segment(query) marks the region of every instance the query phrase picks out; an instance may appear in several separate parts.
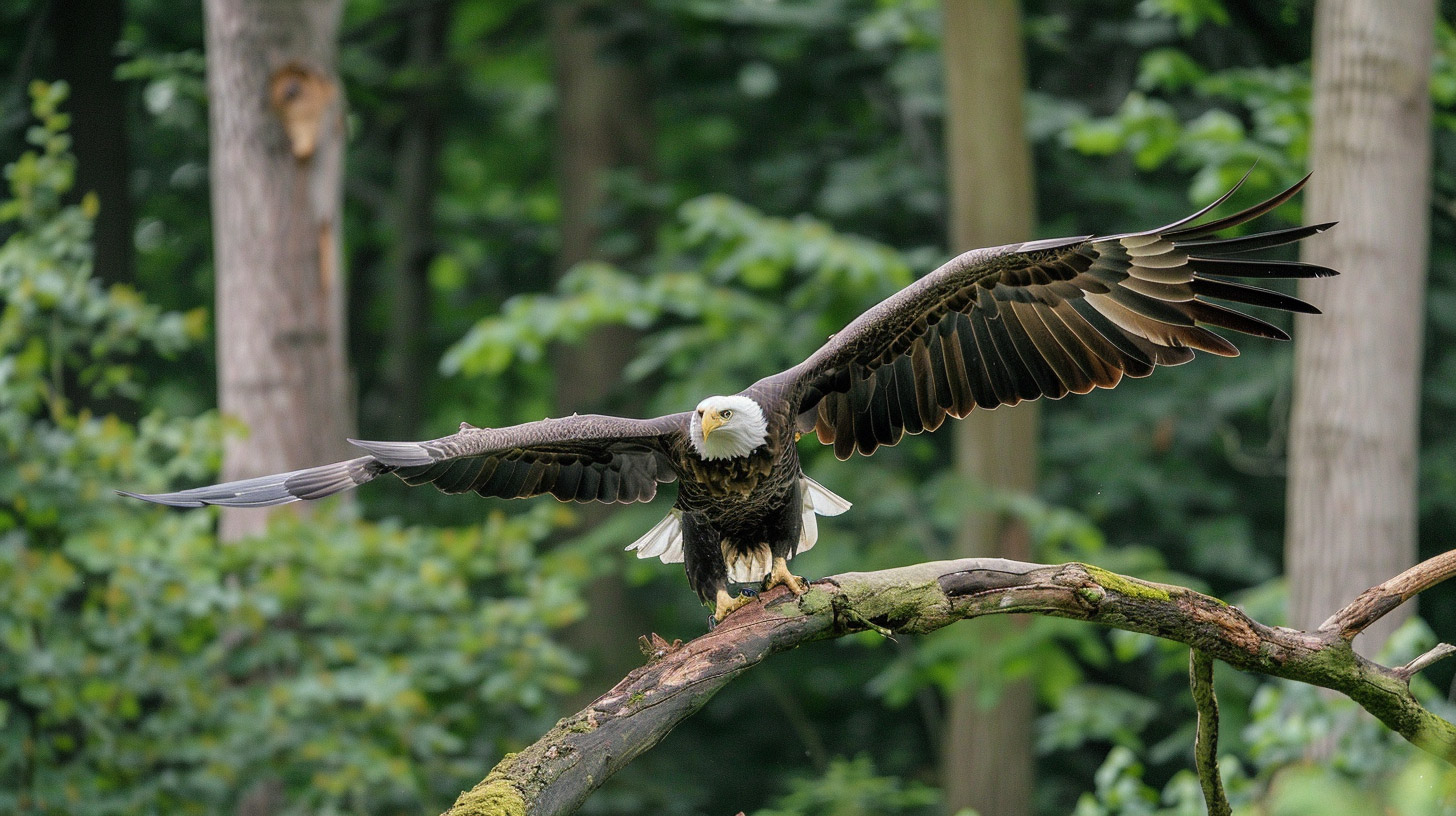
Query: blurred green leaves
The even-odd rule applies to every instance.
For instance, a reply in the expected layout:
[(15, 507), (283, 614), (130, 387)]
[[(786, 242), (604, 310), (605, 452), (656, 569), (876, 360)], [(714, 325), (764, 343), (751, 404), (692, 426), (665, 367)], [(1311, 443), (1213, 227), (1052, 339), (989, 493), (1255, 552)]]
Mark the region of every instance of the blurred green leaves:
[(11, 191), (0, 205), (6, 237), (0, 255), (0, 680), (0, 811), (103, 814), (224, 812), (253, 784), (275, 782), (286, 792), (289, 813), (415, 812), (455, 795), (503, 750), (542, 727), (549, 698), (574, 689), (580, 661), (556, 640), (558, 629), (583, 615), (580, 586), (589, 576), (581, 554), (567, 546), (542, 555), (536, 545), (571, 518), (560, 506), (544, 504), (512, 517), (496, 511), (476, 526), (452, 529), (362, 523), (327, 507), (304, 520), (282, 515), (263, 539), (221, 545), (213, 537), (211, 512), (178, 513), (116, 496), (112, 488), (151, 490), (213, 477), (222, 427), (213, 413), (189, 421), (152, 413), (133, 423), (87, 406), (115, 406), (142, 386), (137, 357), (177, 352), (203, 334), (202, 312), (164, 313), (124, 286), (103, 290), (90, 276), (92, 203), (63, 204), (73, 176), (61, 105), (65, 86), (37, 84), (32, 89), (37, 124), (28, 135), (34, 148), (6, 169)]
[(592, 329), (617, 324), (647, 332), (640, 354), (626, 370), (634, 382), (661, 375), (672, 380), (671, 393), (692, 402), (715, 389), (736, 391), (757, 379), (794, 364), (865, 307), (910, 282), (911, 264), (902, 254), (873, 241), (837, 233), (821, 221), (804, 216), (791, 219), (773, 218), (729, 197), (714, 195), (689, 200), (679, 208), (677, 222), (665, 229), (643, 275), (600, 263), (581, 264), (564, 276), (553, 294), (518, 296), (503, 306), (501, 313), (479, 321), (441, 360), (444, 372), (494, 376), (519, 365), (542, 364), (549, 344), (580, 342)]
[(838, 758), (832, 760), (822, 775), (795, 778), (789, 782), (789, 790), (780, 796), (767, 808), (755, 812), (755, 816), (890, 816), (894, 814), (929, 813), (940, 797), (936, 790), (915, 782), (907, 782), (896, 777), (877, 774), (869, 756), (859, 755), (852, 759)]

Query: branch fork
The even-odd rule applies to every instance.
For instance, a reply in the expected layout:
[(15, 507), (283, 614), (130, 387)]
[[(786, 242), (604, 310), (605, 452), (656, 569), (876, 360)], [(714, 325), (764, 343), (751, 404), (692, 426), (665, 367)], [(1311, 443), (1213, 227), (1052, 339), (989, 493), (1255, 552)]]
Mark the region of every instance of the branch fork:
[(1220, 600), (1183, 587), (1147, 582), (1082, 563), (1043, 565), (992, 558), (931, 562), (871, 573), (848, 573), (816, 581), (802, 597), (778, 587), (731, 615), (709, 633), (685, 643), (650, 635), (640, 640), (648, 661), (583, 710), (564, 719), (533, 745), (505, 758), (446, 812), (448, 816), (540, 816), (573, 813), (598, 786), (698, 710), (724, 685), (774, 654), (816, 641), (872, 629), (886, 635), (930, 632), (960, 620), (994, 614), (1027, 613), (1078, 619), (1182, 642), (1191, 648), (1190, 679), (1200, 720), (1194, 754), (1211, 814), (1228, 814), (1216, 763), (1217, 706), (1212, 687), (1212, 663), (1217, 659), (1239, 669), (1308, 683), (1344, 693), (1413, 744), (1456, 766), (1456, 726), (1422, 707), (1408, 684), (1413, 674), (1456, 652), (1456, 646), (1442, 644), (1400, 668), (1385, 667), (1359, 656), (1350, 645), (1353, 638), (1376, 620), (1420, 592), (1456, 574), (1456, 550), (1422, 563), (1367, 591), (1312, 632), (1265, 625)]

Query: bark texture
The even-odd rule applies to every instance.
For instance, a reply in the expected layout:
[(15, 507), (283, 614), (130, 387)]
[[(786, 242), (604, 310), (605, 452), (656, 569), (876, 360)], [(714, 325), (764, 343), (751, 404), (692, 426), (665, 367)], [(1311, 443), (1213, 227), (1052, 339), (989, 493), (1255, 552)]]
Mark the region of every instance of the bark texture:
[[(1023, 100), (1026, 84), (1019, 0), (948, 0), (943, 4), (945, 82), (947, 106), (946, 141), (950, 207), (948, 230), (952, 251), (1029, 240), (1036, 226), (1032, 164), (1024, 126)], [(945, 812), (955, 814), (968, 806), (988, 815), (1023, 816), (1031, 813), (1034, 757), (1031, 739), (1035, 700), (1028, 682), (1007, 685), (993, 708), (982, 708), (977, 687), (963, 688), (950, 699), (942, 740), (942, 782)], [(976, 411), (953, 428), (959, 474), (993, 491), (1027, 493), (1035, 491), (1039, 413), (1036, 402), (990, 411)], [(1029, 558), (1029, 539), (1020, 522), (985, 514), (967, 518), (954, 548), (957, 555)], [(1023, 621), (1007, 621), (1014, 628)]]
[[(229, 438), (224, 451), (223, 478), (228, 481), (343, 458), (352, 425), (352, 396), (344, 343), (344, 284), (340, 259), (341, 174), (343, 153), (343, 101), (334, 63), (342, 0), (206, 0), (205, 9), (210, 115), (211, 172), (216, 264), (219, 400), (222, 411), (247, 425), (248, 436)], [(244, 510), (222, 513), (222, 536), (232, 538), (260, 531), (265, 515)]]
[(1192, 680), (1199, 707), (1205, 765), (1213, 750), (1212, 725), (1217, 715), (1211, 692), (1211, 660), (1220, 660), (1239, 669), (1308, 683), (1346, 694), (1406, 740), (1456, 765), (1456, 726), (1425, 709), (1408, 690), (1411, 673), (1454, 650), (1445, 644), (1404, 667), (1388, 668), (1364, 659), (1351, 648), (1351, 639), (1416, 593), (1456, 574), (1455, 550), (1370, 589), (1311, 632), (1264, 625), (1224, 602), (1181, 587), (1143, 581), (1084, 564), (1041, 565), (997, 558), (973, 558), (929, 563), (870, 573), (847, 573), (818, 581), (800, 598), (779, 587), (728, 617), (717, 629), (686, 644), (642, 638), (649, 662), (521, 752), (507, 755), (478, 785), (460, 795), (448, 816), (541, 816), (573, 813), (597, 787), (700, 708), (722, 687), (769, 656), (815, 641), (868, 630), (884, 633), (927, 633), (963, 619), (1010, 613), (1031, 613), (1082, 620), (1183, 642), (1193, 649)]
[[(1318, 321), (1300, 316), (1297, 333), (1286, 553), (1294, 625), (1312, 625), (1339, 600), (1415, 561), (1417, 419), (1427, 250), (1431, 112), (1428, 85), (1435, 16), (1433, 0), (1322, 0), (1315, 8), (1312, 177), (1306, 196), (1305, 222), (1341, 220), (1340, 227), (1321, 240), (1303, 245), (1304, 260), (1342, 270), (1342, 282), (1302, 280), (1299, 294), (1326, 312)], [(1396, 622), (1390, 620), (1366, 645), (1372, 654)]]

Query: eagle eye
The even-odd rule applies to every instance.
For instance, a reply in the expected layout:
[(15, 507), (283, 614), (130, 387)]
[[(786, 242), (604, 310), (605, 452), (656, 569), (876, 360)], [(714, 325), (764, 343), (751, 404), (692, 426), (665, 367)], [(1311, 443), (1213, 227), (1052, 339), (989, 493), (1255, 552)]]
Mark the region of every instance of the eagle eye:
[(724, 420), (731, 419), (733, 412), (731, 409), (726, 409), (722, 411), (721, 410), (720, 415)]

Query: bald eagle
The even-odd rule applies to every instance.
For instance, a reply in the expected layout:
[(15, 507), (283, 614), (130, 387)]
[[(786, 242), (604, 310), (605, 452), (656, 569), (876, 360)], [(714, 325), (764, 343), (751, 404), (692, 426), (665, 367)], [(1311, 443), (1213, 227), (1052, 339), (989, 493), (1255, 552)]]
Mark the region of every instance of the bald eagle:
[(1334, 270), (1310, 264), (1229, 257), (1298, 241), (1333, 226), (1321, 223), (1223, 239), (1214, 234), (1262, 215), (1292, 198), (1307, 178), (1274, 198), (1229, 216), (1194, 224), (1234, 191), (1193, 215), (1161, 228), (1104, 237), (1086, 236), (1029, 242), (966, 252), (865, 312), (804, 361), (732, 395), (707, 397), (689, 411), (647, 420), (579, 414), (500, 428), (462, 426), (456, 434), (424, 442), (350, 441), (367, 455), (319, 467), (159, 495), (124, 494), (171, 506), (259, 507), (322, 498), (391, 473), (411, 485), (432, 484), (443, 492), (510, 498), (549, 494), (562, 501), (646, 502), (662, 483), (678, 482), (678, 497), (666, 518), (627, 548), (639, 556), (683, 563), (689, 583), (719, 621), (749, 600), (729, 593), (730, 584), (762, 581), (764, 590), (783, 584), (799, 595), (808, 589), (786, 561), (817, 542), (815, 515), (837, 515), (851, 506), (802, 472), (795, 442), (810, 431), (842, 460), (940, 426), (946, 416), (1117, 385), (1123, 377), (1146, 377), (1156, 366), (1185, 364), (1199, 350), (1222, 356), (1237, 356), (1237, 348), (1207, 326), (1287, 341), (1284, 330), (1212, 300), (1311, 314), (1319, 311), (1295, 297), (1229, 280), (1330, 276)]

